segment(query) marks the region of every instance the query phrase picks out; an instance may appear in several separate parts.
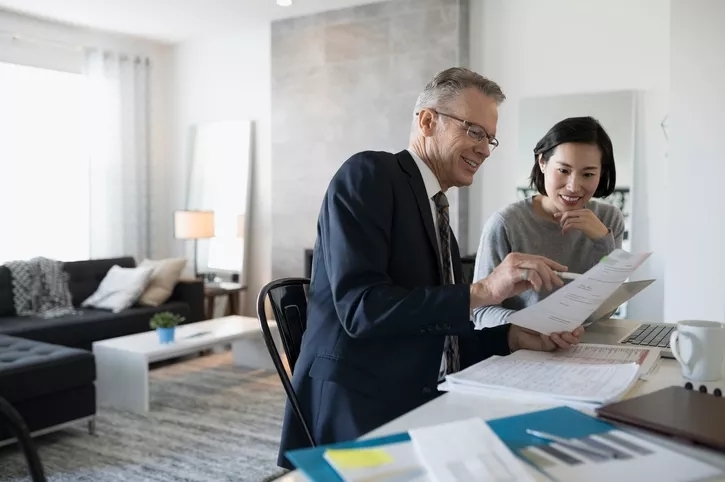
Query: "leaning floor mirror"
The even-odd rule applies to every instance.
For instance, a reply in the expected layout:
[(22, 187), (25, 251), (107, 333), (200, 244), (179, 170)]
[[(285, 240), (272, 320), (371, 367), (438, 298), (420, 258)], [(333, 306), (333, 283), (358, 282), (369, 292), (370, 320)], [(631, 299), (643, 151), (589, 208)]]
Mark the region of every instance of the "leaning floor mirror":
[(251, 150), (252, 122), (245, 120), (231, 120), (200, 124), (192, 127), (191, 164), (188, 186), (187, 210), (213, 212), (214, 226), (214, 237), (197, 241), (195, 257), (199, 272), (209, 280), (224, 281), (232, 280), (246, 286), (249, 230), (248, 216), (251, 192)]
[[(533, 150), (536, 144), (555, 123), (569, 117), (590, 116), (596, 118), (607, 132), (612, 141), (616, 166), (616, 187), (614, 193), (601, 201), (612, 203), (620, 208), (624, 216), (625, 228), (622, 249), (631, 251), (632, 227), (632, 194), (635, 152), (636, 92), (632, 91), (601, 92), (526, 98), (521, 100), (519, 106), (519, 140), (517, 162), (517, 199), (523, 199), (538, 193), (529, 186), (529, 176), (534, 160)], [(621, 317), (626, 316), (626, 303), (618, 311), (614, 316)]]

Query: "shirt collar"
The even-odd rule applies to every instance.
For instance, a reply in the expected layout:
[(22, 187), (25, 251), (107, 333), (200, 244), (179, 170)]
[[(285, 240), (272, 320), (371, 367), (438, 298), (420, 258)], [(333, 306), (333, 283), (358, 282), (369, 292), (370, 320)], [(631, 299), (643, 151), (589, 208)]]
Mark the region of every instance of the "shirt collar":
[(412, 149), (407, 149), (414, 160), (421, 174), (425, 187), (428, 198), (432, 199), (437, 193), (442, 191), (440, 184), (435, 175), (429, 167)]

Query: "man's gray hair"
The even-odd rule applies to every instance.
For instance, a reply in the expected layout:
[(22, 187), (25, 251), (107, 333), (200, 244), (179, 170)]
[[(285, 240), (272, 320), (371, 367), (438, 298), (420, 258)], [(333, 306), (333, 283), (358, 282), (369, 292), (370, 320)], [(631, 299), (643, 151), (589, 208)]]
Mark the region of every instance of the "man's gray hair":
[(477, 89), (485, 95), (492, 98), (499, 106), (506, 98), (498, 84), (491, 80), (477, 73), (465, 68), (457, 67), (453, 67), (442, 71), (436, 74), (433, 78), (425, 87), (423, 91), (419, 96), (416, 102), (415, 109), (416, 114), (420, 109), (435, 107), (448, 103), (457, 97), (464, 89), (473, 88)]

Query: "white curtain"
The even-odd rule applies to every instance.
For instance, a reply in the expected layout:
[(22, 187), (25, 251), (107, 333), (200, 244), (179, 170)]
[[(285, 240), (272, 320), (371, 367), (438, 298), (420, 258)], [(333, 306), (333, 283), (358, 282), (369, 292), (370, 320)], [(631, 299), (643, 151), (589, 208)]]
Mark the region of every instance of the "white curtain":
[(90, 112), (91, 118), (89, 139), (91, 143), (90, 161), (90, 254), (92, 259), (120, 256), (132, 256), (139, 262), (149, 255), (149, 123), (149, 94), (150, 62), (148, 58), (129, 56), (124, 54), (94, 49), (85, 52), (85, 73), (89, 79)]

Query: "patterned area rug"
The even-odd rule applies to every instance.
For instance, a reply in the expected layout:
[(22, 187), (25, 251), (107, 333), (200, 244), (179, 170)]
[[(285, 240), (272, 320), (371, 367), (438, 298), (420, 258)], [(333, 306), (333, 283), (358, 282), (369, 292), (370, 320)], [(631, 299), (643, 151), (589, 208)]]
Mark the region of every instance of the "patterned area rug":
[[(150, 386), (151, 411), (143, 415), (102, 407), (98, 411), (96, 436), (89, 435), (85, 423), (35, 440), (49, 481), (158, 482), (243, 481), (257, 482), (280, 472), (276, 462), (285, 395), (276, 372), (233, 367), (230, 352), (183, 360), (152, 370)], [(25, 463), (16, 446), (0, 448), (0, 481), (25, 482), (30, 480)]]

